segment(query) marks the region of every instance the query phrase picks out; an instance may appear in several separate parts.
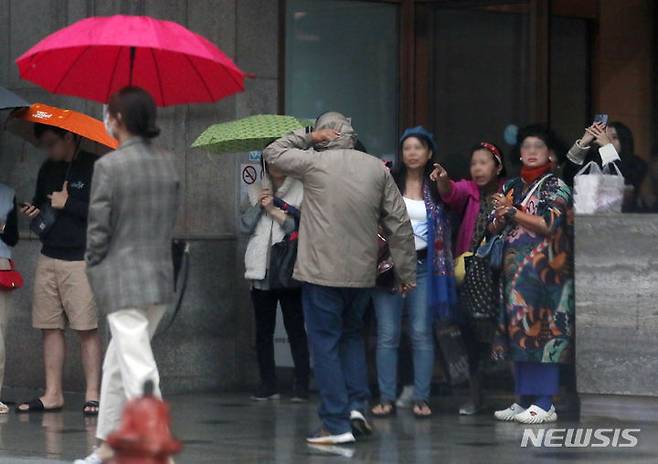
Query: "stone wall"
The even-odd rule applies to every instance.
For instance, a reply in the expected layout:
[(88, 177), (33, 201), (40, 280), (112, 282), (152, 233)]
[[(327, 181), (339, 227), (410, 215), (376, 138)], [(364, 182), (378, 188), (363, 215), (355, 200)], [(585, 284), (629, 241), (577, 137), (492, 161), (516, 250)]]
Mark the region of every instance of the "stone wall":
[(627, 215), (608, 216), (576, 216), (576, 359), (577, 389), (583, 400), (583, 411), (586, 413), (589, 395), (615, 395), (617, 401), (607, 402), (607, 406), (612, 407), (630, 397), (658, 397), (655, 374), (658, 370), (658, 344), (655, 339), (658, 329), (658, 215)]
[[(155, 342), (156, 356), (161, 366), (164, 389), (169, 392), (236, 388), (254, 382), (256, 372), (252, 338), (252, 319), (247, 286), (242, 278), (244, 241), (237, 236), (236, 222), (238, 215), (238, 167), (246, 155), (213, 156), (188, 148), (199, 133), (212, 123), (258, 113), (276, 113), (278, 109), (278, 1), (267, 0), (0, 0), (0, 84), (20, 94), (28, 100), (72, 108), (99, 117), (102, 108), (97, 103), (53, 95), (19, 79), (14, 60), (44, 36), (81, 18), (121, 13), (146, 15), (176, 21), (213, 41), (245, 71), (256, 76), (246, 81), (246, 92), (213, 104), (174, 107), (160, 110), (160, 125), (164, 132), (156, 142), (176, 152), (183, 194), (176, 235), (191, 240), (192, 264), (190, 282), (181, 313), (174, 327)], [(27, 280), (27, 288), (16, 293), (9, 331), (6, 385), (33, 388), (42, 385), (40, 333), (31, 328), (30, 315), (32, 275), (40, 243), (28, 234), (26, 221), (21, 221), (23, 238), (16, 251), (16, 259)], [(0, 133), (0, 180), (16, 188), (19, 200), (29, 200), (33, 193), (37, 171), (44, 156), (8, 133)], [(78, 352), (73, 334), (69, 334), (69, 361), (66, 368), (65, 389), (79, 391), (83, 386)]]

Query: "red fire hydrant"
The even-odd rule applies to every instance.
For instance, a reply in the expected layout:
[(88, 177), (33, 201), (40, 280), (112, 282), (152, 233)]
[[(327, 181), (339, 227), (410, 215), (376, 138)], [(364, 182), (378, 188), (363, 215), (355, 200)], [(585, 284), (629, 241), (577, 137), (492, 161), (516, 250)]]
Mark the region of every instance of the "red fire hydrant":
[(123, 410), (121, 428), (107, 437), (107, 443), (114, 451), (114, 457), (108, 464), (167, 464), (172, 456), (180, 452), (183, 444), (171, 435), (169, 407), (166, 403), (152, 395), (153, 389), (153, 383), (148, 381), (144, 388), (144, 397), (128, 402)]

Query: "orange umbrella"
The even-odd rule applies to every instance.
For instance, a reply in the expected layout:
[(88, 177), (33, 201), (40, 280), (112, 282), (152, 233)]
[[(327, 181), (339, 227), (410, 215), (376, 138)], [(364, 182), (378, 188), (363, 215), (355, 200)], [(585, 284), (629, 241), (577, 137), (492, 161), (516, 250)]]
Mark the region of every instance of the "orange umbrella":
[(33, 129), (35, 122), (63, 129), (81, 136), (81, 149), (89, 152), (101, 154), (118, 147), (118, 141), (109, 135), (105, 129), (103, 122), (79, 112), (46, 105), (42, 103), (35, 103), (27, 108), (16, 110), (10, 114), (6, 124), (8, 130), (37, 146), (38, 142), (34, 135)]

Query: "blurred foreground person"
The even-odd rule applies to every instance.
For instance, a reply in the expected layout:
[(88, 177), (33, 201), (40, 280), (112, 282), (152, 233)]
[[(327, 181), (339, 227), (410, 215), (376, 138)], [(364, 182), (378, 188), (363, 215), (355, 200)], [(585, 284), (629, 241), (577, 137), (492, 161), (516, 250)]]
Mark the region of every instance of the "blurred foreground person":
[(364, 312), (376, 279), (378, 251), (377, 237), (378, 224), (382, 224), (388, 235), (391, 254), (395, 264), (399, 292), (405, 294), (415, 287), (416, 260), (412, 228), (403, 200), (393, 179), (381, 160), (354, 149), (356, 134), (349, 119), (339, 113), (330, 112), (319, 116), (313, 132), (308, 133), (303, 129), (290, 133), (268, 146), (263, 153), (265, 161), (285, 174), (300, 179), (304, 186), (304, 204), (302, 208), (298, 255), (293, 278), (303, 283), (303, 305), (316, 378), (321, 397), (319, 413), (323, 426), (306, 440), (310, 443), (326, 445), (355, 442), (355, 436), (372, 432), (364, 413), (369, 397), (364, 341), (361, 333)]
[[(12, 259), (12, 250), (19, 241), (17, 213), (17, 208), (14, 190), (0, 182), (0, 392), (3, 387), (6, 356), (6, 333), (15, 277), (14, 265)], [(7, 414), (10, 410), (4, 403), (0, 402), (0, 414)]]
[(501, 316), (492, 352), (495, 359), (509, 358), (514, 362), (516, 390), (519, 401), (506, 409), (495, 413), (496, 419), (531, 424), (553, 422), (558, 420), (552, 397), (559, 392), (559, 364), (573, 362), (574, 298), (572, 248), (572, 198), (570, 188), (553, 174), (550, 159), (551, 139), (545, 130), (537, 126), (524, 129), (520, 137), (520, 152), (523, 165), (521, 176), (506, 183), (502, 193), (494, 196), (495, 215), (491, 219), (489, 230), (493, 235), (499, 234), (503, 242), (503, 267), (501, 272), (502, 300)]
[(77, 333), (80, 343), (82, 364), (85, 376), (86, 392), (83, 414), (93, 416), (97, 415), (102, 351), (97, 328), (98, 324), (97, 308), (87, 275), (84, 260), (89, 201), (93, 172), (97, 156), (79, 149), (80, 139), (78, 135), (57, 127), (36, 123), (33, 130), (40, 147), (45, 149), (47, 158), (39, 170), (35, 194), (32, 203), (21, 203), (21, 212), (32, 220), (31, 229), (37, 229), (42, 246), (35, 271), (33, 291), (32, 316), (33, 327), (42, 331), (45, 381), (45, 392), (41, 397), (19, 403), (16, 411), (20, 413), (60, 411), (64, 405), (62, 379), (66, 350), (64, 330), (68, 326)]
[(141, 396), (145, 381), (154, 381), (154, 395), (160, 397), (159, 375), (150, 342), (169, 302), (173, 300), (173, 265), (171, 255), (171, 243), (178, 205), (179, 182), (171, 153), (155, 148), (150, 141), (160, 133), (156, 123), (156, 106), (151, 96), (140, 88), (125, 88), (110, 98), (106, 123), (108, 131), (121, 142), (119, 148), (98, 161), (94, 175), (89, 214), (87, 261), (89, 276), (100, 308), (108, 314), (108, 321), (112, 337), (105, 356), (97, 432), (101, 446), (84, 460), (75, 461), (80, 464), (98, 464), (112, 452), (104, 441), (118, 426), (125, 401)]

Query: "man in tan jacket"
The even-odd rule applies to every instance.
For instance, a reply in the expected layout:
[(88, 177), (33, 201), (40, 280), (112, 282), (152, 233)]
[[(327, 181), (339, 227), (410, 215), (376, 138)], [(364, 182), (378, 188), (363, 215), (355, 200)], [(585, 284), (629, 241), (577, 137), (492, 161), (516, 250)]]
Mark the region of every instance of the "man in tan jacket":
[(331, 112), (318, 117), (314, 132), (300, 130), (289, 134), (274, 142), (264, 150), (263, 155), (266, 162), (293, 177), (300, 179), (304, 186), (304, 202), (302, 206), (298, 256), (293, 277), (303, 283), (303, 302), (309, 341), (314, 363), (314, 370), (321, 397), (319, 414), (324, 426), (306, 440), (314, 444), (334, 444), (355, 442), (354, 434), (369, 434), (371, 429), (364, 415), (369, 395), (367, 381), (364, 343), (361, 333), (363, 315), (376, 279), (378, 248), (376, 237), (380, 223), (389, 235), (389, 243), (398, 282), (398, 291), (405, 293), (415, 286), (415, 251), (412, 228), (399, 190), (381, 160), (354, 149), (356, 135), (348, 118), (339, 113)]

